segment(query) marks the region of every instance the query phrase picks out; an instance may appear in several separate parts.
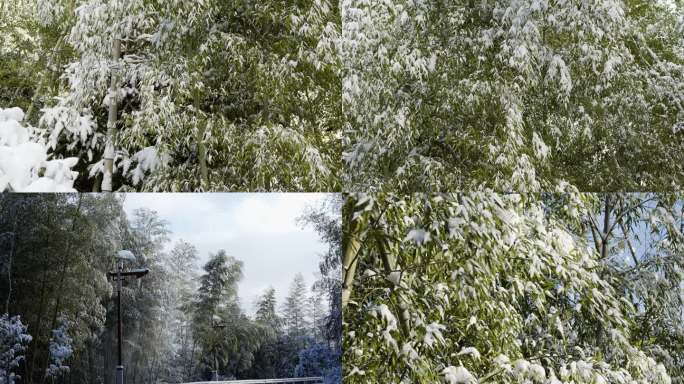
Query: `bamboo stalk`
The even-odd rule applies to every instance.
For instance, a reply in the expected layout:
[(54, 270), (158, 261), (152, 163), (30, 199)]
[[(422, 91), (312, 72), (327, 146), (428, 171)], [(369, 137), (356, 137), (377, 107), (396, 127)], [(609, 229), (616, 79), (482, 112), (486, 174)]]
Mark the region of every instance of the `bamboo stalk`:
[(101, 186), (101, 192), (112, 192), (112, 181), (114, 157), (115, 150), (113, 140), (116, 130), (116, 123), (118, 111), (118, 75), (116, 66), (120, 56), (120, 40), (115, 37), (112, 47), (112, 59), (115, 64), (112, 69), (109, 92), (109, 109), (107, 125), (106, 144), (104, 155), (104, 171)]

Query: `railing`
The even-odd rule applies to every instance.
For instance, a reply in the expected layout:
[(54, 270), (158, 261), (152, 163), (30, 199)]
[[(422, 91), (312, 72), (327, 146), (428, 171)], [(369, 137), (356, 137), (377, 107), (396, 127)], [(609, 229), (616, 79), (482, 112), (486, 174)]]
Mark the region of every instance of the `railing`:
[(323, 377), (304, 377), (302, 378), (291, 378), (269, 379), (257, 379), (243, 380), (221, 381), (208, 381), (202, 382), (184, 383), (187, 384), (274, 384), (289, 383), (314, 384), (323, 383)]

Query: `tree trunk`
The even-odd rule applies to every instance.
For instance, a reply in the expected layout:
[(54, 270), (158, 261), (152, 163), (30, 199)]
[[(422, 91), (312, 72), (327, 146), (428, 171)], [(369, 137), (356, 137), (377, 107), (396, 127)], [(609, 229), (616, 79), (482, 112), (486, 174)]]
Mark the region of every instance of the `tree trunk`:
[[(56, 292), (58, 293), (52, 318), (50, 329), (55, 329), (57, 322), (63, 296), (63, 288), (70, 262), (71, 250), (73, 243), (72, 241), (68, 241), (66, 246), (65, 257), (60, 269), (59, 276), (60, 276)], [(78, 204), (73, 215), (72, 224), (70, 234), (75, 233), (77, 219), (80, 214), (82, 203), (82, 195), (78, 194)], [(44, 363), (41, 367), (41, 372), (45, 373), (49, 363), (50, 355), (48, 352), (45, 358)], [(46, 381), (47, 376), (44, 374), (42, 382)]]
[(104, 155), (104, 170), (101, 188), (102, 192), (112, 192), (112, 187), (113, 168), (114, 154), (115, 150), (113, 141), (116, 130), (116, 125), (118, 110), (118, 78), (117, 67), (120, 55), (120, 39), (114, 38), (112, 49), (112, 59), (114, 63), (111, 72), (109, 95), (109, 109), (107, 125), (106, 144)]
[(188, 375), (189, 377), (193, 377), (195, 373), (195, 369), (194, 362), (195, 355), (197, 343), (193, 338), (192, 352), (191, 350), (190, 358), (188, 361)]
[(88, 344), (87, 351), (88, 357), (87, 355), (88, 361), (88, 383), (98, 383), (96, 369), (93, 354), (94, 356), (94, 342), (91, 340)]
[(355, 207), (356, 200), (350, 197), (348, 203), (352, 212), (348, 217), (350, 224), (349, 232), (345, 237), (343, 244), (343, 276), (342, 299), (342, 309), (346, 308), (351, 296), (353, 288), (353, 283), (358, 263), (358, 255), (362, 241), (361, 238), (362, 229), (359, 220), (353, 220), (353, 211)]
[(18, 214), (15, 210), (14, 216), (13, 227), (11, 242), (12, 242), (9, 253), (8, 264), (8, 287), (6, 303), (5, 308), (5, 313), (9, 314), (9, 307), (11, 299), (12, 291), (12, 267), (14, 256), (16, 249), (16, 242), (17, 234), (16, 236), (17, 226), (17, 218)]
[[(387, 277), (391, 273), (399, 273), (400, 276), (396, 283), (393, 283), (392, 292), (395, 292), (400, 283), (401, 275), (401, 269), (389, 253), (387, 249), (388, 245), (385, 238), (378, 234), (376, 241), (378, 246), (378, 250), (381, 256), (384, 268), (384, 272)], [(400, 310), (399, 313), (399, 324), (404, 336), (409, 336), (410, 332), (410, 316), (408, 310), (408, 305), (401, 295), (397, 295)]]
[(606, 193), (604, 200), (604, 208), (603, 231), (601, 245), (600, 259), (605, 260), (608, 250), (607, 245), (609, 234), (610, 222), (611, 208), (610, 195)]
[(201, 102), (199, 91), (194, 91), (194, 104), (196, 112), (198, 124), (198, 131), (196, 139), (198, 151), (198, 159), (200, 171), (200, 183), (202, 191), (208, 190), (209, 186), (209, 182), (207, 164), (207, 153), (206, 146), (204, 142), (204, 137), (206, 129), (206, 122), (202, 121), (200, 114)]
[[(49, 261), (47, 253), (45, 253), (43, 260), (41, 281), (40, 296), (38, 310), (35, 322), (34, 332), (32, 332), (34, 339), (32, 347), (28, 349), (29, 353), (27, 355), (26, 374), (29, 384), (33, 382), (33, 374), (38, 352), (40, 339), (42, 332), (43, 316), (45, 308), (46, 292), (47, 281), (48, 277), (47, 275), (50, 259)], [(51, 240), (50, 232), (47, 232), (45, 239), (45, 249), (49, 248)], [(46, 223), (50, 223), (52, 221), (49, 209), (49, 207), (46, 207)], [(27, 357), (30, 353), (30, 358)], [(35, 255), (35, 249), (33, 251)]]

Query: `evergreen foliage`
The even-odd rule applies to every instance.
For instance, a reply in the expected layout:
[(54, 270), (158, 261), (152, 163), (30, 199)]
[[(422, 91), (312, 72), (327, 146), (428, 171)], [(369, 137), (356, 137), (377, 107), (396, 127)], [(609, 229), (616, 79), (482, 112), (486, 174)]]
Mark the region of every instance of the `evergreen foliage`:
[(681, 255), (684, 238), (681, 197), (662, 194), (552, 194), (502, 195), (489, 192), (402, 196), (386, 194), (349, 196), (345, 206), (344, 258), (345, 277), (352, 277), (344, 307), (344, 382), (549, 383), (682, 383), (682, 349), (679, 343), (682, 333), (684, 260)]
[(538, 0), (387, 1), (345, 0), (341, 2), (342, 22), (341, 56), (344, 68), (342, 101), (346, 122), (344, 138), (345, 182), (352, 191), (441, 191), (472, 190), (483, 186), (499, 191), (552, 191), (560, 181), (567, 181), (583, 191), (675, 191), (684, 182), (683, 147), (684, 55), (682, 33), (683, 4), (679, 1), (656, 1), (606, 0), (572, 1)]

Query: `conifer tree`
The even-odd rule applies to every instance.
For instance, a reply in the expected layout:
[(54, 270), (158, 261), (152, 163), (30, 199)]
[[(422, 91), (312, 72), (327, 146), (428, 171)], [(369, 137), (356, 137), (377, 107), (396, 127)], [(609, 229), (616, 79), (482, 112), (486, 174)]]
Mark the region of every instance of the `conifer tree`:
[(306, 301), (307, 295), (307, 288), (302, 273), (296, 274), (291, 283), (289, 292), (283, 305), (283, 318), (288, 336), (295, 338), (299, 338), (307, 334), (308, 322)]
[(271, 328), (274, 332), (279, 333), (281, 329), (281, 320), (278, 315), (276, 309), (277, 303), (275, 293), (276, 293), (274, 288), (270, 286), (259, 299), (257, 303), (256, 317), (256, 321), (261, 323)]

